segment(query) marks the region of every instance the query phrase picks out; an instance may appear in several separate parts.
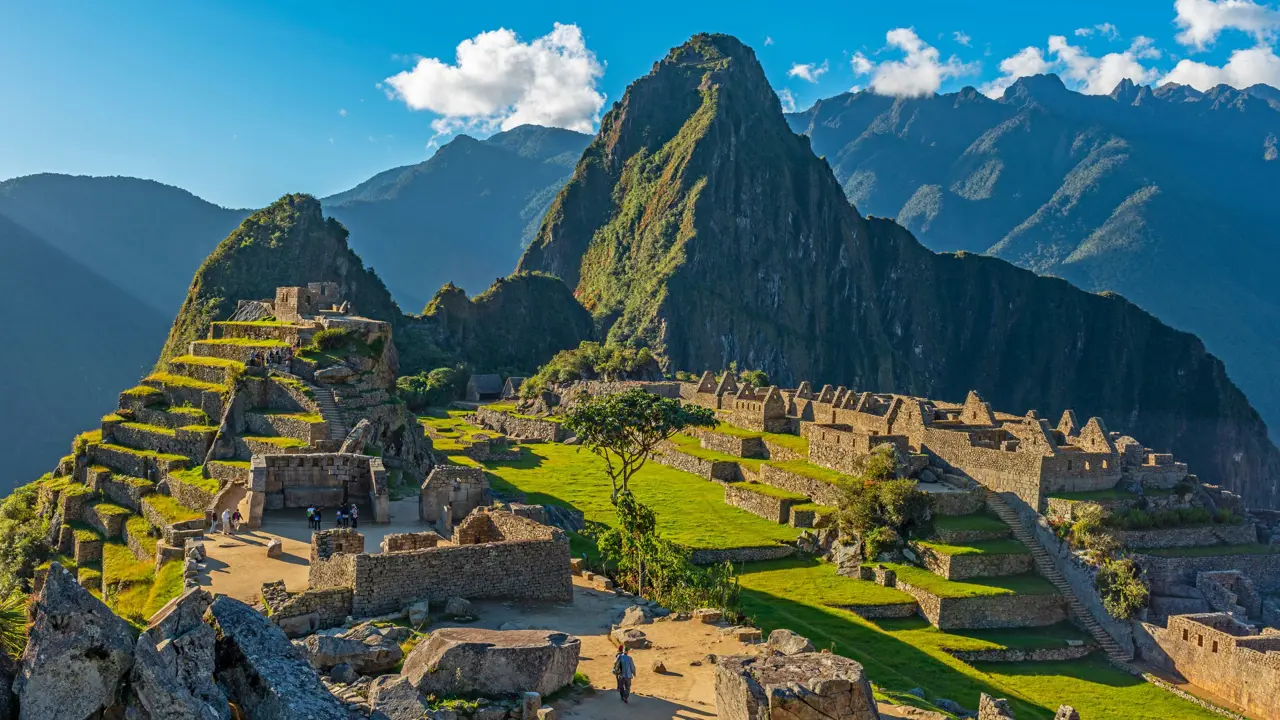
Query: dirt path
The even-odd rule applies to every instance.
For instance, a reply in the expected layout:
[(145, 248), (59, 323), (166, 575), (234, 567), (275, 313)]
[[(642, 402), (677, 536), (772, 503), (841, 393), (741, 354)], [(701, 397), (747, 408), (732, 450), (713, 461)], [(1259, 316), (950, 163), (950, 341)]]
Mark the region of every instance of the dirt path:
[[(207, 557), (199, 579), (200, 585), (211, 592), (224, 594), (254, 605), (260, 598), (261, 586), (265, 583), (283, 579), (288, 590), (296, 592), (307, 589), (310, 548), (309, 544), (269, 533), (262, 530), (243, 530), (233, 535), (206, 534), (204, 541)], [(280, 538), (284, 553), (278, 558), (267, 558), (266, 547), (272, 538)]]

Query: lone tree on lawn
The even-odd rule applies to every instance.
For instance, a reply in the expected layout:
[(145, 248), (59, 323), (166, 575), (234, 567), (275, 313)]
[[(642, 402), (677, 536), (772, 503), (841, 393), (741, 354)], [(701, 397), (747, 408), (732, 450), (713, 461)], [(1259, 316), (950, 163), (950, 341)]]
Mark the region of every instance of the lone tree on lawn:
[(632, 388), (621, 393), (592, 397), (578, 405), (565, 416), (564, 424), (585, 445), (605, 460), (612, 485), (611, 501), (616, 505), (620, 494), (629, 491), (629, 480), (641, 468), (658, 444), (688, 427), (713, 427), (716, 423), (714, 412), (708, 408), (692, 405), (684, 405), (678, 400), (660, 397), (638, 388)]

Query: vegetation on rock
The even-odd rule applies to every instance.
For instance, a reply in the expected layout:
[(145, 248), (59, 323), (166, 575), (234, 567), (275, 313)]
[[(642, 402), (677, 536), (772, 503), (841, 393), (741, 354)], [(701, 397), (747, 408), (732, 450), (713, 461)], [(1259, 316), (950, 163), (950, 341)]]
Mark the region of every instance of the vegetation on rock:
[(521, 386), (521, 397), (530, 398), (553, 384), (566, 383), (582, 380), (651, 380), (660, 377), (660, 370), (651, 352), (645, 347), (638, 348), (608, 343), (585, 341), (575, 348), (561, 351), (555, 355)]

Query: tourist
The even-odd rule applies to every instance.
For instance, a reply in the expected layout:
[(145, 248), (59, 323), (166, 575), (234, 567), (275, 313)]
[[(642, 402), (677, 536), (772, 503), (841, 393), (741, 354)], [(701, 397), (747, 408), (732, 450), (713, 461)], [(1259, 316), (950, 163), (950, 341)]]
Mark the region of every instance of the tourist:
[(242, 520), (242, 515), (237, 508), (233, 513), (231, 518), (233, 530), (237, 532), (239, 531)]
[(344, 527), (344, 515), (341, 505), (336, 510), (336, 523), (335, 527), (339, 528)]
[(317, 529), (316, 516), (316, 509), (313, 504), (312, 506), (307, 507), (306, 514), (309, 529)]
[(612, 671), (617, 680), (617, 685), (620, 696), (624, 703), (629, 703), (631, 683), (636, 673), (635, 663), (628, 654), (625, 645), (619, 645), (617, 654), (614, 659)]
[(221, 514), (222, 530), (223, 534), (231, 534), (231, 511), (228, 509), (224, 509)]
[(350, 525), (352, 529), (356, 529), (358, 526), (358, 509), (353, 503), (350, 508), (349, 519), (350, 517)]
[(322, 508), (316, 508), (314, 514), (314, 520), (316, 529), (318, 530), (322, 529), (321, 527), (322, 515)]

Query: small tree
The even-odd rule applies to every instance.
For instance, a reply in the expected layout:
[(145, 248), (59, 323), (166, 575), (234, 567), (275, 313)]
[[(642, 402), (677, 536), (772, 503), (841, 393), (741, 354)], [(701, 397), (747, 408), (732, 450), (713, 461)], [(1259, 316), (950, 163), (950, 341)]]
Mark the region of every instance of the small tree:
[(649, 456), (659, 444), (687, 427), (712, 427), (716, 423), (713, 410), (698, 406), (684, 405), (678, 400), (660, 397), (638, 388), (633, 388), (620, 393), (593, 397), (579, 404), (565, 415), (564, 425), (587, 447), (604, 459), (612, 485), (611, 501), (617, 505), (619, 493), (629, 491), (629, 479), (642, 468)]

